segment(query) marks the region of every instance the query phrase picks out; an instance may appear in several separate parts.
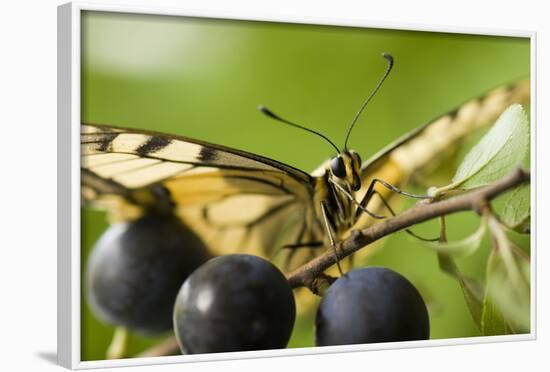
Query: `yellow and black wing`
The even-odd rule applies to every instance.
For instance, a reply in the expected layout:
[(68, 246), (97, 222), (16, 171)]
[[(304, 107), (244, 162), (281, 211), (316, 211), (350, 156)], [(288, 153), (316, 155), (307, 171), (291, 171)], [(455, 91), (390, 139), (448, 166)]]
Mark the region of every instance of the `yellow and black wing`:
[[(150, 207), (169, 201), (177, 215), (200, 235), (215, 254), (246, 252), (268, 257), (272, 255), (277, 247), (317, 238), (321, 232), (316, 226), (312, 208), (313, 182), (309, 174), (285, 164), (253, 154), (188, 138), (146, 131), (98, 125), (82, 124), (81, 129), (81, 183), (83, 200), (107, 209), (113, 220), (123, 220), (137, 217)], [(159, 197), (159, 192), (164, 195), (164, 199)]]

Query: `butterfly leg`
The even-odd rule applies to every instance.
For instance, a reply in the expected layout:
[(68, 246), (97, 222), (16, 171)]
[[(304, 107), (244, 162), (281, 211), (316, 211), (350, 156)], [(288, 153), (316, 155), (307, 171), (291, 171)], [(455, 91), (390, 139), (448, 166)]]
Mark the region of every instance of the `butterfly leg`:
[(334, 253), (335, 261), (336, 264), (340, 275), (344, 275), (340, 264), (340, 260), (338, 256), (335, 238), (334, 237), (334, 233), (329, 221), (329, 219), (325, 205), (322, 201), (321, 203), (321, 210), (326, 231), (329, 238), (329, 241)]
[(270, 256), (270, 260), (274, 260), (282, 251), (287, 251), (284, 260), (283, 266), (285, 270), (291, 267), (291, 263), (296, 254), (300, 249), (304, 248), (308, 248), (310, 253), (310, 259), (315, 256), (314, 251), (319, 248), (324, 246), (325, 244), (323, 241), (317, 240), (311, 237), (305, 238), (306, 233), (307, 223), (305, 219), (302, 222), (301, 227), (297, 235), (294, 240), (295, 243), (290, 243), (280, 246), (273, 251)]
[(287, 244), (280, 247), (275, 250), (270, 256), (270, 260), (274, 260), (277, 255), (284, 250), (289, 250), (288, 254), (286, 255), (285, 260), (284, 267), (286, 268), (290, 267), (290, 263), (299, 249), (304, 248), (309, 248), (311, 255), (310, 259), (314, 257), (313, 252), (318, 248), (319, 248), (325, 245), (322, 241), (310, 241), (312, 242), (307, 242), (292, 244)]
[[(374, 188), (376, 185), (378, 183), (390, 190), (398, 194), (407, 196), (412, 198), (419, 199), (431, 199), (432, 197), (428, 195), (415, 194), (406, 192), (401, 190), (395, 186), (387, 182), (380, 179), (374, 178), (371, 182), (363, 199), (361, 200), (360, 205), (362, 208), (358, 208), (356, 212), (355, 221), (359, 218), (363, 212), (363, 208), (367, 207), (368, 204), (374, 195), (375, 193), (379, 195), (383, 201), (383, 202), (388, 208), (389, 205), (379, 192), (377, 192)], [(391, 214), (395, 215), (394, 213)]]
[(378, 183), (390, 190), (396, 193), (417, 199), (429, 199), (433, 198), (429, 195), (425, 194), (415, 194), (407, 192), (401, 190), (397, 187), (383, 180), (376, 178), (371, 181), (371, 183), (369, 186), (369, 190), (374, 190), (374, 186)]
[(317, 248), (323, 246), (324, 243), (321, 241), (311, 241), (313, 242), (308, 242), (292, 244), (287, 244), (281, 247), (283, 249), (287, 249), (306, 248)]
[[(377, 195), (380, 199), (385, 207), (390, 213), (392, 216), (396, 216), (396, 214), (382, 194), (375, 190), (371, 193), (374, 195), (372, 196)], [(406, 232), (410, 235), (422, 241), (438, 241), (440, 237), (434, 238), (425, 238), (418, 235), (411, 230), (409, 229), (405, 229), (405, 233)]]

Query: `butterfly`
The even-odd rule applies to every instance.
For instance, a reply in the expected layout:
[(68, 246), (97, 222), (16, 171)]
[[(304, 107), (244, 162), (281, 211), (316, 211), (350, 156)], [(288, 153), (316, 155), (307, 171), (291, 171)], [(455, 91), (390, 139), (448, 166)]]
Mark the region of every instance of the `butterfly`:
[(81, 189), (83, 202), (108, 210), (113, 221), (133, 219), (151, 211), (176, 214), (200, 236), (214, 254), (245, 252), (269, 258), (280, 263), (289, 271), (325, 249), (334, 249), (335, 263), (339, 263), (335, 245), (353, 230), (369, 226), (393, 212), (387, 201), (422, 170), (430, 167), (467, 135), (480, 126), (490, 123), (510, 104), (527, 100), (529, 96), (529, 81), (522, 81), (495, 89), (477, 98), (471, 100), (404, 135), (363, 162), (358, 152), (347, 148), (347, 139), (361, 112), (387, 76), (393, 64), (392, 56), (384, 55), (388, 62), (386, 73), (359, 111), (349, 128), (344, 148), (340, 149), (323, 135), (286, 120), (264, 107), (260, 110), (273, 119), (314, 133), (324, 138), (336, 149), (336, 155), (324, 162), (311, 173), (259, 155), (186, 137), (105, 125), (82, 123), (81, 128)]

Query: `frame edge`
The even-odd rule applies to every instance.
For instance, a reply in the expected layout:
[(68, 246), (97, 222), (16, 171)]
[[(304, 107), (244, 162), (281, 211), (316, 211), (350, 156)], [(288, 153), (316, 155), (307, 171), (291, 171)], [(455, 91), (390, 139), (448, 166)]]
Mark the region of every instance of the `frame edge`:
[(72, 290), (71, 265), (72, 261), (71, 242), (71, 200), (66, 196), (71, 194), (71, 127), (72, 105), (72, 62), (71, 58), (72, 44), (72, 14), (73, 4), (67, 3), (57, 7), (57, 129), (57, 165), (58, 169), (57, 176), (57, 263), (58, 268), (57, 273), (57, 360), (58, 364), (66, 368), (72, 368), (73, 355), (72, 350), (73, 339), (72, 334), (71, 315), (73, 311), (72, 300)]

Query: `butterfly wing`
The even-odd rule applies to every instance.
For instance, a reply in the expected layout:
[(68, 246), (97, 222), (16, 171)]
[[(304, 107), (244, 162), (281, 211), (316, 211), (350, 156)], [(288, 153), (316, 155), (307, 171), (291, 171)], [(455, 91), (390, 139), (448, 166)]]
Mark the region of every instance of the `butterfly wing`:
[(253, 154), (184, 137), (167, 135), (148, 131), (84, 124), (81, 128), (81, 146), (82, 194), (83, 200), (106, 209), (114, 220), (134, 218), (143, 213), (147, 208), (173, 205), (176, 213), (201, 236), (214, 253), (248, 252), (268, 257), (274, 253), (275, 248), (287, 244), (294, 244), (303, 239), (310, 239), (319, 232), (307, 221), (312, 221), (311, 199), (313, 194), (312, 177), (306, 173), (285, 164)]

